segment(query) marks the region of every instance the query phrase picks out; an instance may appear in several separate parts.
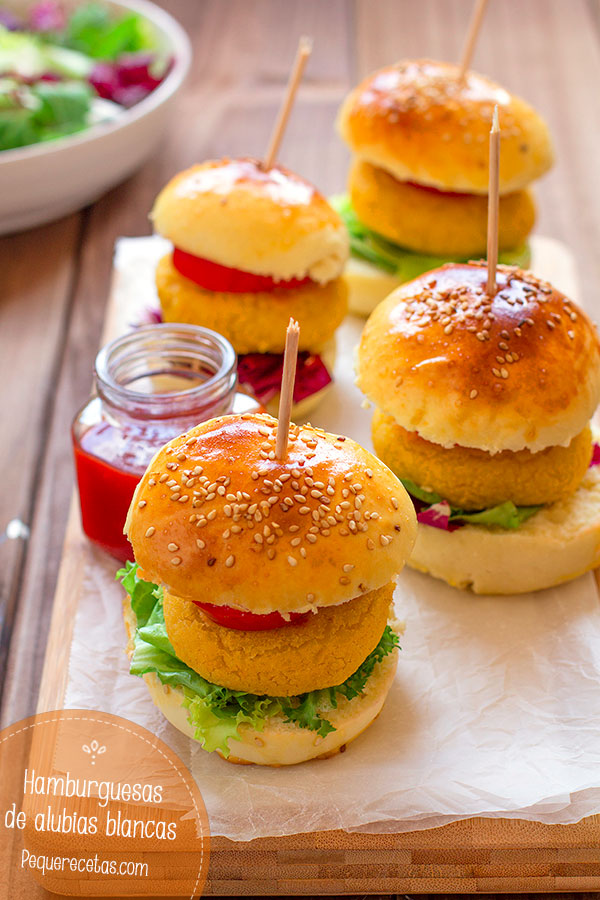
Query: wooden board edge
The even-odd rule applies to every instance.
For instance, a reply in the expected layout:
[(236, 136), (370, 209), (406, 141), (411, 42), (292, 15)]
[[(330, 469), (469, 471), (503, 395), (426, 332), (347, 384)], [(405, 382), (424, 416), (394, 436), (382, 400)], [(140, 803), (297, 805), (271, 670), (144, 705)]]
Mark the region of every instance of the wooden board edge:
[(47, 645), (45, 652), (36, 712), (45, 712), (63, 708), (68, 680), (71, 645), (79, 598), (79, 593), (84, 577), (86, 554), (85, 539), (81, 530), (77, 494), (74, 490), (71, 500), (56, 589), (55, 591)]

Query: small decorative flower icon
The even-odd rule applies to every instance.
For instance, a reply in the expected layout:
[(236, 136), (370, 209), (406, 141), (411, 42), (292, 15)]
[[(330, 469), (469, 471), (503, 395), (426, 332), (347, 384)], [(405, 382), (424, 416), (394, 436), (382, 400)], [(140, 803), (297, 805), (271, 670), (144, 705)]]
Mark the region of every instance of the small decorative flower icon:
[(106, 746), (100, 745), (98, 741), (94, 739), (90, 743), (89, 745), (87, 744), (82, 745), (82, 750), (91, 756), (91, 765), (95, 765), (95, 760), (97, 755), (100, 755), (106, 752)]

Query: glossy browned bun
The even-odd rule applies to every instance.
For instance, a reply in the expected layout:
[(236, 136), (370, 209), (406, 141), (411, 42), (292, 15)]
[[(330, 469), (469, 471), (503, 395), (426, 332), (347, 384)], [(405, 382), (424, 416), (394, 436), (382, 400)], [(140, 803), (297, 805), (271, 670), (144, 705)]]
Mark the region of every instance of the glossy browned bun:
[(356, 155), (388, 171), (401, 181), (412, 181), (444, 190), (487, 194), (489, 134), (494, 105), (498, 104), (501, 133), (500, 171), (500, 190), (502, 194), (522, 189), (549, 169), (553, 162), (553, 151), (546, 123), (531, 106), (487, 78), (470, 71), (462, 83), (458, 80), (459, 69), (456, 65), (424, 59), (404, 61), (371, 74), (346, 98), (339, 115), (338, 126), (342, 136)]
[(319, 609), (316, 614), (309, 613), (306, 621), (268, 630), (243, 631), (218, 625), (193, 603), (165, 593), (164, 610), (166, 630), (177, 657), (210, 682), (235, 690), (272, 696), (294, 696), (340, 684), (357, 671), (379, 642), (387, 622), (393, 597), (394, 582), (355, 598), (343, 604)]
[[(416, 253), (452, 259), (478, 258), (486, 253), (487, 239), (487, 197), (483, 195), (447, 192), (400, 181), (383, 169), (357, 158), (351, 167), (349, 175), (349, 190), (354, 211), (364, 225), (395, 243)], [(535, 205), (532, 190), (522, 190), (501, 196), (499, 206), (499, 248), (501, 252), (519, 247), (525, 242), (535, 223)]]
[(316, 188), (298, 175), (278, 164), (265, 171), (258, 160), (248, 159), (210, 160), (177, 174), (158, 195), (151, 216), (156, 230), (171, 241), (179, 249), (228, 267), (281, 280), (309, 277), (320, 284), (339, 277), (348, 255), (348, 236), (342, 220)]
[(276, 420), (267, 415), (247, 414), (211, 419), (170, 442), (156, 455), (137, 487), (125, 526), (138, 563), (148, 574), (149, 578), (180, 598), (236, 607), (257, 613), (302, 611), (338, 604), (386, 585), (400, 572), (413, 544), (417, 526), (412, 502), (394, 475), (377, 458), (349, 439), (308, 426), (291, 426), (287, 457), (282, 461), (275, 459)]
[(486, 294), (487, 268), (485, 264), (448, 264), (400, 287), (376, 308), (367, 323), (360, 342), (357, 362), (359, 387), (383, 412), (393, 417), (400, 426), (444, 447), (475, 447), (491, 453), (528, 448), (532, 453), (554, 445), (567, 446), (587, 425), (600, 399), (600, 344), (596, 330), (585, 313), (561, 293), (531, 273), (500, 265), (497, 272), (497, 292), (492, 300)]

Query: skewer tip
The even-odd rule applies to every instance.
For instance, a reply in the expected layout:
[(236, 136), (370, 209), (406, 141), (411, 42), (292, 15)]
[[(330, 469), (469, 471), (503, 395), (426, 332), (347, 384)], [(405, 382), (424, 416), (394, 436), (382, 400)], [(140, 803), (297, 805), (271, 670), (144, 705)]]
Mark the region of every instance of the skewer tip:
[(491, 133), (496, 133), (500, 130), (499, 126), (498, 109), (498, 103), (494, 107), (492, 122)]

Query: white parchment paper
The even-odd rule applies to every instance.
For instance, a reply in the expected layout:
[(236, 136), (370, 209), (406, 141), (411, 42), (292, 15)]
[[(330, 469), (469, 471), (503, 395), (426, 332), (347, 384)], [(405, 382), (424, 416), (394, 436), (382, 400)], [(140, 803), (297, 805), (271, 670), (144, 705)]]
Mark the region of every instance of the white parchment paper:
[[(121, 617), (122, 590), (114, 581), (115, 561), (86, 545), (86, 579), (75, 625), (65, 706), (105, 710), (137, 722), (163, 738), (191, 769), (202, 791), (213, 833), (237, 840), (318, 830), (404, 831), (435, 826), (476, 815), (527, 818), (549, 823), (569, 823), (600, 811), (600, 604), (591, 574), (554, 590), (506, 598), (477, 597), (406, 569), (396, 592), (397, 611), (407, 625), (396, 679), (379, 719), (340, 756), (283, 769), (233, 766), (199, 748), (169, 725), (152, 703), (143, 680), (129, 675), (124, 648), (126, 640)], [(369, 447), (369, 411), (361, 407), (361, 397), (353, 384), (352, 353), (362, 322), (349, 318), (339, 333), (336, 385), (312, 419), (315, 424), (349, 435)], [(155, 303), (152, 268), (164, 245), (156, 238), (121, 239), (117, 249), (119, 320), (124, 326), (135, 320), (143, 306)], [(574, 294), (570, 260), (562, 246), (537, 238), (535, 270)]]

